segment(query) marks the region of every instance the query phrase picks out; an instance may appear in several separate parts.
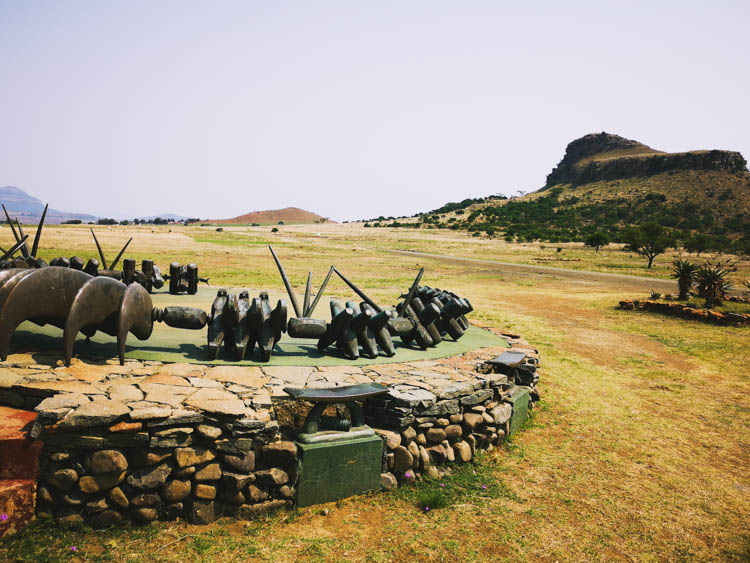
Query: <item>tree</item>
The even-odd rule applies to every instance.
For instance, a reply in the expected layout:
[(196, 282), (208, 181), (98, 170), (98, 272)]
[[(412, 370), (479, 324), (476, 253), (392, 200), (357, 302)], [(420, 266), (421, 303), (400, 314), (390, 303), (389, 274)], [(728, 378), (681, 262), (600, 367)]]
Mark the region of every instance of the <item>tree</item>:
[(588, 237), (585, 242), (585, 246), (592, 247), (596, 248), (596, 253), (598, 253), (601, 247), (609, 244), (609, 238), (606, 233), (600, 232), (595, 232)]
[(690, 291), (695, 282), (697, 273), (699, 269), (697, 265), (686, 259), (679, 257), (673, 261), (672, 277), (677, 280), (679, 292), (679, 299), (684, 300), (688, 299)]
[(647, 268), (651, 269), (654, 258), (663, 253), (669, 248), (673, 247), (675, 243), (674, 238), (670, 232), (662, 226), (653, 222), (649, 222), (638, 226), (632, 227), (624, 232), (623, 238), (626, 245), (626, 249), (645, 256), (648, 260)]
[(720, 305), (725, 298), (728, 291), (732, 287), (728, 278), (729, 274), (737, 270), (734, 262), (727, 260), (714, 263), (709, 261), (699, 268), (696, 276), (697, 282), (697, 287), (699, 295), (705, 299), (705, 306), (710, 309), (715, 306)]
[(700, 257), (701, 252), (704, 252), (710, 249), (712, 244), (712, 239), (709, 235), (700, 233), (687, 237), (683, 242), (683, 246), (687, 252), (694, 253)]

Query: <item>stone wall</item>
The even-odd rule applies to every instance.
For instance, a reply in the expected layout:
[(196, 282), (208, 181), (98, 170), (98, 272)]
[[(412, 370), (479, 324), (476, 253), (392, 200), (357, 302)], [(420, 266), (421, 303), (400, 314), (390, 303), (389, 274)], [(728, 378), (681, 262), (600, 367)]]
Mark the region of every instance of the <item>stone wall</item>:
[(529, 390), (532, 401), (538, 399), (536, 351), (516, 335), (505, 336), (512, 346), (529, 354), (523, 365), (493, 373), (484, 362), (508, 349), (504, 348), (484, 349), (442, 360), (354, 367), (220, 367), (128, 361), (123, 367), (104, 360), (96, 365), (79, 361), (69, 368), (49, 366), (38, 357), (12, 357), (0, 367), (0, 403), (35, 410), (38, 414), (29, 434), (43, 441), (37, 496), (37, 513), (65, 525), (87, 524), (104, 527), (126, 520), (138, 522), (183, 518), (195, 523), (207, 523), (224, 514), (244, 519), (294, 502), (299, 461), (293, 433), (300, 428), (310, 404), (289, 400), (282, 387), (329, 387), (374, 381), (389, 386), (389, 393), (363, 403), (367, 421), (383, 439), (382, 486), (387, 489), (423, 477), (439, 477), (452, 462), (469, 462), (476, 450), (500, 445), (509, 433), (512, 408), (507, 401), (510, 393), (521, 385)]

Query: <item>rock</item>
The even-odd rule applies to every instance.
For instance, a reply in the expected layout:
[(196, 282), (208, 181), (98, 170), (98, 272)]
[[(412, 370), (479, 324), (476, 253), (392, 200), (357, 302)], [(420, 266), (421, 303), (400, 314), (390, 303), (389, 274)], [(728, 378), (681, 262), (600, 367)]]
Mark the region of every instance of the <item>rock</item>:
[(171, 474), (171, 469), (168, 464), (164, 463), (155, 467), (149, 467), (136, 470), (127, 477), (127, 483), (137, 489), (144, 489), (155, 488), (165, 483), (166, 479)]
[(192, 477), (196, 471), (196, 466), (189, 466), (181, 469), (177, 469), (173, 471), (172, 476), (178, 479), (184, 479)]
[(129, 413), (129, 419), (137, 421), (159, 419), (169, 417), (172, 413), (172, 407), (165, 407), (155, 406), (153, 407), (141, 408), (134, 410)]
[(222, 472), (219, 463), (210, 463), (197, 470), (194, 477), (195, 481), (212, 481), (220, 479), (222, 475)]
[(244, 489), (247, 485), (255, 480), (255, 475), (250, 475), (238, 474), (224, 471), (222, 477), (222, 482), (224, 490), (233, 493), (237, 493)]
[(493, 417), (493, 421), (495, 425), (500, 426), (504, 425), (505, 423), (509, 421), (512, 415), (512, 406), (508, 403), (504, 403), (494, 408), (490, 411), (490, 415)]
[(443, 446), (446, 456), (446, 461), (451, 463), (455, 462), (456, 459), (454, 450), (452, 446), (448, 444), (443, 444)]
[(289, 486), (290, 485), (283, 485), (283, 486), (279, 488), (279, 495), (284, 498), (287, 499), (293, 499), (295, 492), (294, 488)]
[(493, 424), (494, 422), (494, 418), (489, 414), (487, 412), (483, 412), (481, 415), (485, 424)]
[(395, 457), (393, 453), (387, 453), (386, 456), (386, 465), (389, 471), (393, 470), (395, 462)]
[(297, 448), (295, 443), (290, 441), (282, 441), (265, 445), (262, 450), (262, 460), (269, 465), (284, 467), (289, 467), (297, 464)]
[(396, 478), (390, 471), (385, 473), (381, 473), (381, 486), (383, 490), (389, 491), (394, 489), (399, 485)]
[(109, 500), (113, 503), (123, 508), (127, 508), (129, 505), (129, 500), (120, 487), (114, 487), (109, 491), (108, 496)]
[(431, 428), (427, 431), (426, 436), (427, 442), (431, 444), (438, 444), (446, 439), (446, 432), (441, 428)]
[(114, 433), (123, 432), (136, 432), (141, 430), (143, 426), (141, 422), (128, 422), (122, 421), (110, 426), (108, 429), (109, 431)]
[(493, 443), (496, 447), (497, 446), (501, 445), (504, 441), (506, 437), (506, 433), (503, 429), (498, 429), (496, 432), (496, 437)]
[(417, 435), (416, 430), (410, 426), (401, 431), (402, 444), (406, 445), (410, 442), (416, 439)]
[(55, 505), (55, 498), (52, 489), (43, 484), (39, 484), (37, 488), (37, 500), (50, 505)]
[(454, 454), (456, 459), (462, 462), (467, 462), (471, 460), (472, 456), (472, 451), (469, 445), (466, 441), (463, 440), (458, 442), (453, 445)]
[(249, 485), (247, 491), (247, 495), (250, 500), (254, 503), (262, 502), (270, 497), (266, 492), (254, 485)]
[(130, 409), (121, 402), (104, 399), (99, 399), (89, 402), (78, 407), (57, 424), (60, 429), (68, 429), (75, 430), (88, 427), (108, 424), (129, 413)]
[(413, 455), (408, 449), (402, 446), (398, 446), (393, 452), (394, 456), (394, 471), (402, 473), (412, 468), (413, 461)]
[(178, 467), (187, 467), (187, 466), (200, 464), (215, 459), (215, 454), (209, 449), (199, 446), (186, 448), (179, 448), (175, 450), (175, 459)]
[(140, 389), (134, 385), (128, 384), (113, 384), (107, 389), (108, 395), (111, 400), (117, 400), (126, 403), (144, 400), (144, 395)]
[(457, 424), (453, 424), (446, 427), (445, 430), (446, 439), (451, 442), (458, 440), (462, 436), (463, 432), (462, 427)]
[(156, 464), (168, 459), (172, 456), (172, 450), (166, 449), (161, 450), (153, 449), (139, 449), (130, 452), (130, 460), (134, 466), (144, 466)]
[(66, 491), (73, 487), (78, 480), (78, 473), (73, 469), (60, 469), (47, 476), (47, 481), (59, 490)]
[(454, 414), (449, 416), (449, 422), (452, 424), (461, 424), (463, 420), (463, 415), (459, 413), (458, 414)]
[(234, 514), (236, 518), (244, 520), (250, 520), (272, 511), (291, 506), (291, 502), (288, 500), (277, 499), (257, 504), (246, 504), (238, 507)]
[(211, 500), (194, 500), (190, 503), (188, 516), (190, 522), (193, 524), (208, 524), (216, 520), (215, 505), (215, 501)]
[(212, 388), (201, 388), (187, 399), (186, 403), (187, 405), (200, 411), (216, 414), (230, 416), (241, 416), (247, 411), (243, 401), (233, 394), (222, 389)]
[(255, 468), (255, 453), (251, 451), (246, 454), (238, 456), (236, 455), (224, 455), (224, 463), (228, 465), (235, 470), (244, 473), (251, 473)]
[(245, 504), (247, 500), (245, 496), (242, 492), (235, 492), (237, 493), (225, 494), (223, 496), (225, 501), (229, 503), (234, 505), (238, 505)]
[(204, 424), (199, 424), (196, 429), (202, 436), (206, 438), (213, 439), (218, 438), (222, 432), (221, 428)]
[(440, 478), (440, 474), (438, 468), (435, 466), (429, 466), (426, 470), (426, 474), (427, 478), (434, 480), (436, 480)]
[(438, 418), (435, 422), (437, 426), (442, 427), (447, 427), (450, 423), (449, 419), (443, 418)]
[(214, 443), (215, 449), (223, 453), (238, 455), (244, 455), (251, 451), (253, 443), (253, 440), (249, 438), (233, 438), (231, 439), (216, 440)]
[(76, 528), (80, 527), (83, 523), (83, 517), (78, 513), (64, 510), (59, 512), (56, 516), (56, 520), (59, 525), (65, 528)]
[(112, 509), (105, 509), (92, 517), (87, 521), (93, 528), (105, 528), (110, 527), (118, 523), (122, 520), (122, 514), (116, 510)]
[(427, 449), (430, 458), (433, 463), (443, 463), (446, 459), (446, 453), (444, 447), (441, 445), (437, 445), (431, 447)]
[(166, 482), (162, 489), (162, 497), (166, 503), (170, 504), (178, 502), (186, 498), (191, 493), (192, 487), (191, 481), (187, 480), (182, 480), (174, 479)]
[(190, 446), (193, 442), (192, 435), (181, 432), (163, 436), (152, 436), (149, 443), (151, 448), (172, 448), (185, 447)]
[(475, 436), (476, 435), (470, 434), (464, 437), (465, 440), (469, 445), (471, 449), (472, 455), (476, 452), (477, 440)]
[(83, 494), (80, 490), (72, 489), (63, 494), (62, 499), (66, 504), (73, 506), (79, 506), (83, 504), (90, 496), (84, 493)]
[(423, 470), (431, 465), (431, 461), (430, 456), (426, 448), (420, 445), (419, 450), (420, 466)]
[(195, 490), (195, 497), (201, 499), (208, 500), (212, 500), (216, 498), (216, 487), (211, 485), (201, 483), (196, 485)]
[(427, 445), (427, 439), (425, 434), (421, 432), (416, 436), (416, 444), (423, 446)]
[(41, 401), (34, 409), (38, 413), (43, 414), (46, 412), (54, 412), (63, 409), (73, 409), (86, 404), (90, 402), (90, 400), (86, 395), (79, 393), (60, 393), (60, 394), (49, 397)]
[(86, 457), (85, 464), (86, 468), (93, 474), (113, 473), (120, 473), (128, 469), (128, 463), (123, 453), (117, 450), (99, 450)]
[(382, 437), (388, 450), (392, 450), (401, 445), (402, 439), (401, 434), (391, 431), (378, 429), (374, 429), (376, 433)]
[(50, 458), (52, 461), (59, 462), (66, 461), (72, 458), (71, 454), (67, 452), (57, 452), (52, 454), (51, 454)]
[(81, 478), (78, 484), (81, 491), (88, 494), (97, 493), (103, 491), (108, 490), (122, 482), (127, 472), (122, 472), (120, 473), (116, 473), (93, 475), (86, 475)]
[(178, 407), (174, 409), (169, 417), (162, 419), (149, 421), (147, 424), (149, 428), (165, 427), (170, 426), (200, 424), (204, 419), (203, 415), (191, 410), (183, 409)]
[(473, 432), (475, 428), (479, 425), (483, 423), (483, 418), (480, 414), (474, 413), (464, 413), (463, 418), (463, 426), (467, 433)]
[(413, 458), (417, 458), (419, 455), (419, 448), (418, 441), (414, 442), (411, 442), (407, 448), (412, 456)]
[(480, 414), (484, 413), (486, 411), (486, 407), (482, 405), (476, 405), (472, 407), (471, 406), (470, 411), (475, 413)]
[(143, 493), (133, 497), (129, 502), (135, 507), (150, 507), (155, 506), (160, 503), (161, 499), (158, 494), (154, 493)]
[(102, 496), (97, 498), (89, 500), (86, 504), (86, 508), (87, 512), (91, 513), (95, 513), (103, 511), (109, 507), (106, 497)]
[(255, 475), (256, 479), (265, 484), (282, 485), (289, 481), (289, 477), (287, 473), (281, 469), (275, 467), (270, 469), (256, 472)]
[(137, 522), (144, 523), (152, 522), (158, 518), (158, 512), (155, 508), (147, 507), (136, 508), (132, 513), (133, 517)]

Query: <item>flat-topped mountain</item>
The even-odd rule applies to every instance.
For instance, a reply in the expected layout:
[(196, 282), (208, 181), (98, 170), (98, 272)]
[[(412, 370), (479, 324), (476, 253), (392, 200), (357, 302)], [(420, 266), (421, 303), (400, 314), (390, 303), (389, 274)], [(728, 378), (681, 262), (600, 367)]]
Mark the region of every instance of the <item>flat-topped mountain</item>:
[(651, 175), (674, 171), (715, 171), (738, 175), (747, 174), (747, 162), (739, 152), (719, 150), (703, 150), (678, 153), (667, 153), (653, 149), (647, 145), (615, 135), (604, 132), (586, 135), (571, 142), (567, 147), (563, 158), (547, 177), (545, 188), (560, 184), (577, 185), (599, 181), (620, 179)]
[(304, 224), (334, 222), (329, 219), (308, 211), (294, 207), (287, 207), (282, 209), (257, 211), (251, 212), (229, 219), (212, 220), (211, 223), (228, 224), (277, 224), (280, 222), (287, 224)]
[[(44, 209), (44, 203), (37, 198), (32, 196), (20, 188), (13, 186), (4, 186), (0, 188), (0, 202), (4, 204), (12, 219), (18, 218), (21, 223), (34, 223), (38, 222)], [(59, 224), (65, 221), (76, 219), (86, 222), (91, 221), (96, 221), (97, 217), (87, 214), (71, 212), (65, 212), (50, 208), (47, 212), (45, 223), (52, 224)], [(0, 211), (2, 215), (2, 220), (5, 220), (4, 214)]]

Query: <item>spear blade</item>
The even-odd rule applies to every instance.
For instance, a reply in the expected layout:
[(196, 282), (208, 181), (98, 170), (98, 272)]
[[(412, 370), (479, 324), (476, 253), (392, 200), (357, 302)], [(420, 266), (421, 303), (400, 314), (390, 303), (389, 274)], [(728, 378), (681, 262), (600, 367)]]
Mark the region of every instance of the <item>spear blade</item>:
[(332, 274), (335, 269), (334, 266), (331, 266), (320, 288), (317, 293), (315, 298), (309, 308), (305, 312), (305, 317), (310, 317), (318, 303), (323, 294), (325, 289)]
[(378, 313), (383, 310), (371, 299), (361, 290), (344, 276), (341, 272), (334, 268), (334, 270), (336, 273), (352, 290)]
[(28, 237), (24, 233), (21, 225), (18, 219), (16, 219), (16, 224), (20, 236), (23, 237), (23, 244), (20, 248), (23, 254), (24, 258), (29, 258), (29, 252), (28, 247), (25, 241)]
[(275, 262), (277, 266), (285, 286), (294, 310), (296, 317), (301, 317), (300, 312), (298, 304), (295, 296), (292, 289), (288, 278), (285, 272), (283, 267), (271, 245), (268, 245)]
[(114, 270), (117, 264), (130, 243), (133, 239), (132, 236), (123, 247), (110, 266), (111, 267), (109, 268)]
[(91, 233), (95, 241), (100, 257), (102, 265), (104, 270), (108, 269), (107, 263), (103, 252), (99, 242), (92, 228), (90, 228)]
[(41, 235), (48, 207), (48, 204), (46, 204), (37, 229), (32, 247), (31, 255), (35, 257), (36, 256)]
[(303, 316), (308, 309), (310, 304), (311, 290), (311, 272), (308, 272), (308, 276), (307, 279), (304, 299), (303, 306), (302, 311), (303, 309)]

